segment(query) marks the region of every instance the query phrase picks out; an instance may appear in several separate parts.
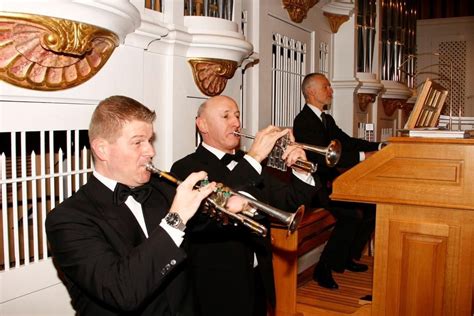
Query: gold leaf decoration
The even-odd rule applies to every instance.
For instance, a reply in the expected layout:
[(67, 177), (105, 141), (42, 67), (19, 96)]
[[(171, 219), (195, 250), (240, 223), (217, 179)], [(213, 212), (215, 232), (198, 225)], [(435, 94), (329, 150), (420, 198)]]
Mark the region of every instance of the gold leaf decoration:
[(394, 114), (397, 109), (401, 109), (403, 108), (405, 103), (406, 103), (406, 100), (402, 99), (382, 99), (382, 105), (384, 110), (385, 116), (386, 114), (389, 118), (390, 117)]
[(78, 85), (92, 78), (105, 64), (119, 42), (118, 37), (111, 32), (88, 24), (62, 19), (35, 15), (8, 13), (3, 12), (0, 16), (0, 79), (17, 86), (30, 89), (49, 91), (67, 89)]
[(343, 15), (339, 15), (326, 12), (322, 13), (327, 17), (331, 31), (334, 33), (337, 33), (341, 25), (345, 22), (349, 20), (349, 16)]
[(194, 80), (197, 86), (202, 93), (208, 96), (215, 96), (221, 94), (225, 88), (228, 79), (232, 78), (237, 68), (237, 62), (229, 60), (205, 58), (190, 58), (189, 62), (192, 68)]
[(320, 1), (318, 0), (282, 0), (283, 8), (287, 10), (290, 17), (292, 21), (296, 23), (300, 23), (305, 19), (310, 8), (311, 8)]
[(376, 97), (376, 94), (360, 93), (356, 96), (358, 96), (358, 102), (359, 108), (362, 112), (366, 112), (367, 109), (369, 104), (374, 102)]

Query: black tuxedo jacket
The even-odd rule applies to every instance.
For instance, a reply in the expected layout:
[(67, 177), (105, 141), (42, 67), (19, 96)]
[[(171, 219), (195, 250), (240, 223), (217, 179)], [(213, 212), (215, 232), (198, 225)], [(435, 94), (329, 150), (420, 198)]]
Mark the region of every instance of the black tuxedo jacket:
[(305, 105), (300, 113), (295, 117), (293, 125), (293, 131), (296, 142), (306, 143), (322, 147), (327, 147), (332, 139), (337, 139), (341, 142), (342, 148), (341, 157), (335, 168), (331, 168), (326, 165), (324, 156), (317, 153), (306, 151), (308, 160), (318, 163), (318, 169), (316, 172), (320, 177), (323, 183), (332, 180), (340, 174), (336, 168), (349, 168), (357, 164), (360, 160), (359, 155), (359, 151), (378, 151), (379, 143), (375, 142), (371, 142), (349, 136), (337, 126), (332, 116), (326, 115), (327, 118), (326, 129), (319, 118), (309, 106)]
[[(296, 141), (313, 145), (327, 147), (332, 139), (337, 139), (341, 142), (342, 148), (341, 158), (335, 167), (349, 168), (355, 165), (359, 162), (359, 152), (364, 151), (378, 151), (379, 143), (367, 141), (359, 138), (351, 137), (339, 128), (331, 115), (326, 114), (327, 120), (325, 129), (319, 117), (306, 104), (299, 114), (295, 118), (293, 125), (293, 131)], [(308, 159), (318, 163), (318, 169), (317, 173), (321, 176), (326, 177), (326, 173), (332, 175), (331, 179), (337, 175), (334, 168), (329, 168), (324, 161), (324, 156), (313, 152), (307, 152)]]
[[(252, 315), (253, 301), (255, 294), (253, 292), (254, 272), (253, 265), (255, 252), (258, 262), (258, 270), (262, 278), (266, 296), (271, 305), (275, 302), (270, 232), (265, 239), (257, 235), (241, 225), (223, 225), (199, 212), (188, 222), (185, 242), (191, 268), (196, 293), (200, 304), (206, 316), (217, 315), (236, 315), (241, 316)], [(223, 183), (236, 191), (244, 191), (251, 194), (260, 201), (289, 212), (294, 212), (302, 203), (308, 206), (318, 187), (310, 186), (294, 177), (290, 186), (275, 179), (264, 170), (261, 175), (243, 158), (231, 172), (215, 155), (200, 145), (195, 152), (174, 163), (171, 172), (183, 179), (193, 172), (204, 170), (208, 173), (209, 180)], [(259, 221), (269, 228), (269, 219), (262, 215)]]
[(126, 205), (117, 206), (113, 205), (113, 192), (92, 175), (88, 182), (70, 198), (66, 200), (49, 213), (46, 220), (46, 229), (50, 247), (55, 263), (64, 277), (63, 279), (72, 299), (72, 305), (80, 315), (194, 315), (192, 297), (188, 291), (187, 278), (184, 272), (185, 252), (178, 248), (171, 238), (158, 224), (168, 211), (176, 188), (156, 178), (151, 178), (152, 193), (148, 200), (142, 205), (149, 238), (146, 238), (134, 216)]

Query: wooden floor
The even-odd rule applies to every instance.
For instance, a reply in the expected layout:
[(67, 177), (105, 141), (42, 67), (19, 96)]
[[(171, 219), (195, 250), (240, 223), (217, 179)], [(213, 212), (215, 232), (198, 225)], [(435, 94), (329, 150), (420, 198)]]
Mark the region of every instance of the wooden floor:
[[(364, 257), (361, 261), (369, 266), (369, 270), (365, 272), (358, 272), (358, 273), (347, 271), (343, 273), (337, 273), (333, 272), (333, 276), (339, 286), (339, 290), (330, 290), (321, 287), (311, 279), (312, 270), (303, 277), (306, 282), (298, 286), (297, 295), (297, 310), (308, 315), (307, 311), (312, 309), (317, 310), (325, 310), (332, 314), (336, 315), (337, 313), (348, 314), (356, 313), (360, 310), (368, 310), (368, 306), (362, 307), (369, 302), (360, 299), (372, 292), (373, 272), (373, 257)], [(317, 314), (322, 315), (319, 311)]]

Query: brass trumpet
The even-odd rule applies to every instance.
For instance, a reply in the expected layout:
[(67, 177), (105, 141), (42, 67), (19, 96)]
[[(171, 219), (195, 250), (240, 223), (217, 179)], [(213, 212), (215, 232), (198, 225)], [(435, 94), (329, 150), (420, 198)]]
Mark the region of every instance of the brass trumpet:
[[(303, 143), (291, 142), (288, 133), (277, 141), (273, 150), (269, 157), (267, 165), (286, 172), (286, 165), (281, 160), (281, 155), (288, 145), (295, 145), (303, 149), (320, 154), (325, 156), (325, 161), (328, 167), (334, 167), (339, 161), (341, 153), (341, 146), (340, 141), (336, 139), (332, 140), (327, 147), (321, 147)], [(295, 167), (307, 172), (314, 173), (317, 169), (317, 165), (307, 160), (300, 159), (295, 163)], [(255, 136), (249, 135), (235, 131), (234, 135), (251, 139), (255, 139)], [(281, 161), (281, 163), (275, 163), (274, 159), (275, 157)]]
[[(236, 195), (241, 197), (247, 201), (248, 205), (252, 208), (260, 211), (278, 220), (286, 225), (289, 233), (295, 232), (304, 214), (304, 207), (302, 206), (294, 213), (289, 213), (273, 207), (257, 200), (246, 196), (240, 193), (234, 191), (220, 183), (217, 186), (217, 190), (206, 198), (206, 201), (219, 212), (239, 223), (244, 225), (263, 237), (267, 236), (267, 228), (249, 217), (248, 212), (242, 211), (243, 214), (233, 213), (224, 208), (228, 198), (232, 195)], [(171, 175), (157, 168), (150, 163), (145, 166), (151, 172), (157, 174), (162, 177), (177, 185), (179, 185), (182, 181), (177, 179)]]

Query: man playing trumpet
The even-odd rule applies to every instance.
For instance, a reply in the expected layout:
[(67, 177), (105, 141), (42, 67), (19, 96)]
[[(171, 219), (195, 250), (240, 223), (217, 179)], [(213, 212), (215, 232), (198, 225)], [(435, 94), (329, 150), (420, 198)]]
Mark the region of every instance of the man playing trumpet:
[(52, 255), (71, 297), (71, 302), (78, 315), (161, 315), (166, 316), (181, 315), (194, 316), (196, 313), (186, 275), (185, 253), (180, 247), (185, 234), (184, 226), (197, 210), (202, 202), (215, 188), (215, 183), (196, 189), (195, 184), (206, 177), (205, 172), (194, 173), (184, 180), (177, 189), (165, 180), (151, 175), (147, 167), (155, 153), (152, 144), (155, 113), (137, 101), (124, 96), (112, 96), (100, 102), (93, 114), (89, 130), (89, 138), (96, 168), (85, 185), (48, 214), (46, 221), (46, 231)]
[[(201, 315), (210, 316), (217, 315), (254, 316), (264, 316), (267, 312), (267, 305), (274, 305), (275, 301), (270, 234), (265, 238), (258, 236), (242, 225), (226, 225), (210, 220), (208, 216), (197, 214), (189, 223), (184, 245), (188, 255), (192, 280)], [(199, 170), (206, 171), (210, 180), (224, 183), (241, 192), (245, 192), (257, 199), (285, 211), (294, 211), (302, 204), (307, 205), (321, 185), (310, 174), (302, 171), (293, 171), (290, 185), (279, 181), (262, 168), (261, 163), (271, 152), (277, 140), (287, 134), (294, 140), (289, 129), (282, 130), (272, 125), (258, 132), (253, 143), (246, 154), (239, 150), (241, 137), (233, 133), (240, 130), (240, 112), (234, 100), (225, 96), (217, 96), (209, 99), (200, 106), (197, 115), (196, 124), (203, 141), (195, 152), (174, 163), (170, 171), (182, 179)], [(306, 160), (305, 151), (295, 146), (288, 146), (281, 157), (290, 167), (298, 160)], [(258, 214), (253, 218), (269, 228), (269, 219)]]

